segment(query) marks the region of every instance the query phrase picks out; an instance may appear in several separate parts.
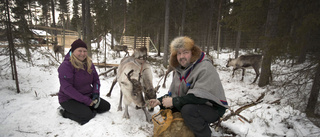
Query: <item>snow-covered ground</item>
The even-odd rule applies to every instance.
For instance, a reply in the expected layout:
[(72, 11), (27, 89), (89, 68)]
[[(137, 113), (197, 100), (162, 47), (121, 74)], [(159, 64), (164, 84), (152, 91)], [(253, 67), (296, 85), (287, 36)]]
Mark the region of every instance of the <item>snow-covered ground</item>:
[[(3, 66), (8, 61), (8, 56), (0, 56), (1, 69), (0, 76), (0, 99), (1, 103), (0, 116), (0, 136), (3, 137), (11, 136), (15, 137), (28, 136), (37, 137), (50, 136), (92, 136), (137, 137), (152, 136), (153, 132), (153, 124), (147, 123), (143, 111), (135, 109), (135, 105), (132, 104), (129, 108), (130, 119), (122, 119), (123, 111), (117, 111), (117, 107), (119, 102), (119, 87), (117, 83), (114, 88), (111, 97), (106, 97), (115, 76), (112, 71), (106, 76), (100, 76), (101, 85), (101, 97), (111, 103), (111, 111), (98, 115), (86, 124), (82, 126), (71, 120), (63, 118), (56, 112), (59, 105), (57, 96), (51, 96), (59, 91), (59, 83), (57, 69), (59, 65), (52, 57), (47, 55), (47, 53), (54, 53), (43, 47), (32, 52), (33, 65), (25, 63), (18, 59), (17, 64), (19, 84), (21, 91), (20, 95), (16, 93), (15, 82), (11, 77), (10, 66)], [(276, 94), (277, 89), (270, 89), (269, 86), (262, 88), (258, 87), (257, 84), (250, 84), (253, 80), (255, 75), (253, 70), (248, 70), (243, 81), (238, 81), (242, 78), (239, 70), (233, 79), (231, 76), (231, 68), (225, 68), (226, 61), (230, 53), (221, 53), (218, 59), (214, 59), (215, 64), (226, 93), (227, 99), (231, 109), (235, 110), (258, 99), (263, 92), (265, 95), (262, 102), (243, 111), (240, 114), (253, 122), (249, 123), (238, 116), (231, 117), (230, 119), (221, 123), (222, 127), (227, 127), (240, 136), (256, 137), (267, 136), (320, 136), (320, 129), (311, 123), (307, 118), (305, 114), (281, 102), (283, 98)], [(156, 86), (166, 70), (164, 67), (153, 65), (154, 86)], [(114, 64), (118, 64), (121, 59), (114, 56), (112, 51), (107, 50), (107, 63)], [(167, 88), (160, 88), (159, 97), (166, 93), (171, 82), (172, 75), (170, 74), (166, 81)], [(216, 136), (229, 135), (220, 132), (212, 132), (212, 136)], [(99, 73), (105, 72), (110, 68), (97, 68)], [(157, 113), (159, 109), (157, 106), (152, 114)], [(280, 103), (271, 103), (281, 98)], [(102, 61), (103, 55), (99, 55), (99, 60)], [(94, 61), (98, 60), (96, 55), (93, 56)], [(160, 59), (151, 53), (150, 56)], [(230, 113), (229, 109), (225, 115)], [(121, 53), (122, 58), (125, 53)], [(96, 43), (91, 45), (95, 47)], [(70, 49), (65, 49), (66, 52)], [(105, 50), (101, 49), (102, 53)]]

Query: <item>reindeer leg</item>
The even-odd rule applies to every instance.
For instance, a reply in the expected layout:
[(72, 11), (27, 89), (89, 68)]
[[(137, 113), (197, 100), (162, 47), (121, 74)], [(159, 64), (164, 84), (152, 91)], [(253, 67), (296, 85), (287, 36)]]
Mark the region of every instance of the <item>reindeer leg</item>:
[(242, 70), (242, 76), (241, 81), (243, 81), (245, 73), (245, 69), (243, 67)]
[(144, 106), (143, 108), (142, 106), (142, 109), (144, 112), (146, 116), (146, 120), (148, 123), (152, 123), (152, 119), (150, 114), (149, 113)]
[(110, 97), (114, 86), (117, 82), (117, 78), (114, 79), (108, 94), (105, 96)]
[(233, 70), (232, 77), (233, 79), (234, 75), (234, 74), (237, 69), (238, 68), (234, 68)]
[(118, 111), (122, 111), (122, 100), (123, 94), (121, 90), (120, 91), (120, 98), (119, 102)]
[(130, 119), (130, 117), (128, 111), (128, 105), (126, 103), (125, 107), (125, 111), (123, 115), (123, 118)]
[(253, 82), (252, 83), (252, 84), (255, 83), (260, 74), (259, 72), (259, 68), (258, 68), (254, 66), (253, 65), (256, 75), (256, 76)]
[(129, 55), (128, 51), (125, 51), (126, 53), (124, 57), (128, 55)]

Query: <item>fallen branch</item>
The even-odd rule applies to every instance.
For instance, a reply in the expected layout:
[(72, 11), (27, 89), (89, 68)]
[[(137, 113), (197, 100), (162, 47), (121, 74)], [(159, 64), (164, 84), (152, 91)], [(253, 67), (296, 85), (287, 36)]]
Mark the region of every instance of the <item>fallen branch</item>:
[(247, 105), (241, 107), (236, 110), (237, 111), (229, 110), (232, 112), (221, 120), (224, 121), (225, 121), (229, 119), (233, 116), (237, 115), (241, 117), (242, 118), (247, 121), (246, 118), (245, 118), (239, 114), (242, 112), (242, 111), (248, 108), (256, 105), (262, 102), (263, 97), (264, 99), (265, 93), (262, 93), (260, 97), (255, 101)]
[(105, 72), (99, 74), (99, 76), (104, 75), (112, 71), (112, 70), (115, 71), (116, 74), (116, 69), (119, 67), (114, 67)]
[(232, 112), (223, 118), (219, 119), (217, 123), (212, 125), (211, 126), (211, 127), (216, 126), (215, 130), (218, 131), (219, 129), (220, 126), (221, 128), (221, 123), (222, 121), (226, 121), (232, 117), (237, 115), (238, 116), (242, 119), (249, 123), (252, 123), (252, 120), (248, 120), (248, 119), (241, 115), (240, 114), (242, 111), (248, 108), (256, 105), (264, 101), (261, 99), (263, 99), (265, 95), (265, 93), (262, 93), (260, 97), (255, 101), (247, 105), (245, 105), (239, 108), (235, 111), (234, 111), (229, 108), (229, 110)]
[(280, 104), (281, 99), (277, 99), (279, 100), (276, 100), (270, 103), (271, 104)]

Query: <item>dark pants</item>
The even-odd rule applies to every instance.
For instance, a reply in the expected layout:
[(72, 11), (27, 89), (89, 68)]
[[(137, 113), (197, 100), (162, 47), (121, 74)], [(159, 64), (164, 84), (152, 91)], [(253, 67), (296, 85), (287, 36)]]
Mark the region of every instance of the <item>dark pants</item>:
[(68, 118), (77, 122), (81, 125), (85, 124), (86, 123), (96, 115), (96, 113), (102, 113), (107, 111), (110, 110), (110, 103), (105, 100), (101, 98), (100, 99), (100, 103), (98, 107), (95, 110), (93, 106), (90, 107), (82, 103), (72, 99), (61, 103), (60, 104), (65, 110), (63, 114), (61, 115), (65, 118)]
[(206, 105), (189, 104), (182, 106), (181, 112), (182, 116), (187, 127), (191, 130), (192, 130), (196, 137), (210, 137), (211, 135), (211, 131), (209, 127), (209, 124), (214, 122), (218, 120), (221, 116), (221, 111), (226, 111), (223, 109)]

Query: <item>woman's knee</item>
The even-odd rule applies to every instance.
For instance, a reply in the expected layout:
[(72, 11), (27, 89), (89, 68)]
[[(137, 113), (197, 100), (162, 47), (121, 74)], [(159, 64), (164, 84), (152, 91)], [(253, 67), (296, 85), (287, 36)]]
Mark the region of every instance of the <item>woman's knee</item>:
[(101, 98), (101, 102), (99, 103), (101, 103), (97, 109), (98, 114), (99, 113), (102, 113), (110, 110), (111, 106), (110, 103), (105, 100)]
[(91, 111), (87, 111), (83, 113), (78, 115), (79, 121), (78, 122), (82, 125), (86, 123), (91, 120), (91, 119), (95, 117), (95, 113), (97, 112)]

